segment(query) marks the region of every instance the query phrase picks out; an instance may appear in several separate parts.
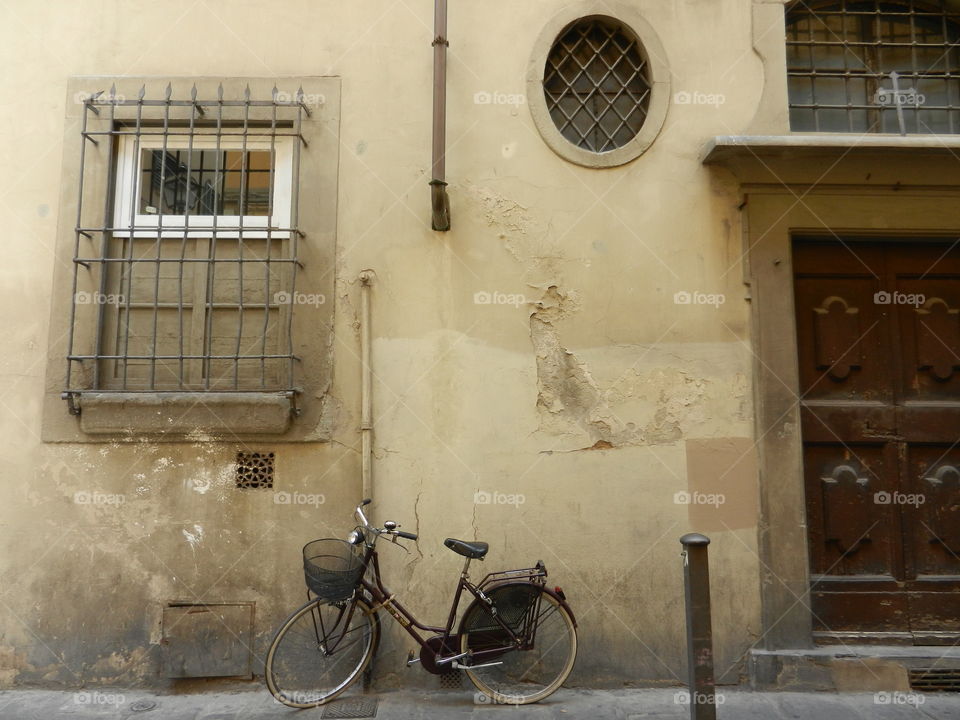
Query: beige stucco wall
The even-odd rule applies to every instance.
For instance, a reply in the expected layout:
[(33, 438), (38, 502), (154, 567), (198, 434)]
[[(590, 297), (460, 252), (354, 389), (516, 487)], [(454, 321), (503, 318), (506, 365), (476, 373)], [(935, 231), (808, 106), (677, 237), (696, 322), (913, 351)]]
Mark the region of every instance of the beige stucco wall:
[[(490, 541), (486, 571), (543, 559), (579, 616), (581, 637), (573, 684), (680, 683), (685, 648), (679, 535), (694, 529), (710, 533), (718, 676), (736, 682), (741, 656), (760, 633), (754, 470), (741, 464), (719, 480), (687, 477), (690, 457), (702, 468), (711, 438), (727, 438), (750, 457), (753, 437), (752, 361), (736, 184), (700, 165), (698, 151), (709, 136), (738, 133), (754, 121), (764, 80), (751, 40), (752, 4), (746, 0), (631, 3), (658, 33), (671, 71), (671, 90), (725, 95), (723, 105), (670, 105), (661, 135), (640, 158), (622, 167), (593, 171), (558, 158), (541, 140), (526, 106), (475, 105), (475, 92), (523, 93), (533, 43), (556, 9), (551, 2), (452, 4), (447, 159), (454, 230), (438, 235), (428, 226), (432, 5), (428, 2), (211, 2), (18, 2), (6, 6), (0, 36), (8, 70), (0, 80), (0, 208), (9, 231), (0, 276), (0, 312), (7, 335), (0, 367), (0, 444), (4, 451), (0, 617), (0, 683), (158, 682), (160, 611), (170, 600), (256, 601), (259, 656), (279, 618), (302, 600), (298, 547), (314, 537), (345, 534), (359, 490), (359, 271), (373, 269), (375, 518), (397, 520), (422, 538), (411, 554), (385, 547), (388, 583), (426, 618), (440, 620), (460, 562), (441, 545), (447, 535)], [(248, 448), (278, 453), (276, 490), (324, 494), (321, 507), (277, 505), (270, 493), (237, 491), (231, 473), (237, 442), (43, 444), (40, 433), (54, 266), (69, 259), (55, 256), (67, 79), (76, 75), (338, 76), (342, 79), (332, 387), (333, 440), (321, 443), (257, 442)], [(411, 642), (392, 631), (376, 669), (385, 682), (427, 682), (402, 666)], [(674, 494), (689, 489), (737, 496), (714, 512), (674, 502)], [(515, 306), (475, 304), (475, 292), (522, 293), (529, 302)], [(477, 505), (476, 491), (523, 494), (520, 506)], [(725, 295), (721, 306), (675, 304), (677, 291)], [(77, 505), (76, 492), (123, 494), (120, 505)]]

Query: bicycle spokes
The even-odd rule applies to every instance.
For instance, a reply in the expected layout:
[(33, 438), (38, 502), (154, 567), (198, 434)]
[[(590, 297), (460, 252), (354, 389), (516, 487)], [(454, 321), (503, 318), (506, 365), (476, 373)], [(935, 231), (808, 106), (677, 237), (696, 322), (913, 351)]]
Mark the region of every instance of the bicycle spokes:
[[(490, 595), (498, 612), (488, 611), (483, 623), (477, 619), (472, 630), (466, 626), (462, 636), (463, 649), (470, 649), (474, 667), (467, 667), (466, 671), (476, 686), (498, 702), (517, 704), (533, 702), (552, 693), (564, 682), (572, 667), (576, 652), (576, 632), (570, 615), (558, 601), (541, 589), (536, 589), (534, 596), (522, 597), (520, 589), (503, 589), (498, 598), (497, 589)], [(498, 617), (509, 627), (492, 628), (489, 621)], [(524, 600), (522, 608), (517, 600)]]

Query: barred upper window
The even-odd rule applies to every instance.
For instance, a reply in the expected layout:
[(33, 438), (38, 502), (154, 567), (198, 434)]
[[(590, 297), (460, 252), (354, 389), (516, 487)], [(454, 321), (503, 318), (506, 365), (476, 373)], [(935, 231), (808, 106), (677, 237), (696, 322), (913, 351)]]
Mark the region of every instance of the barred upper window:
[(609, 17), (588, 17), (575, 22), (562, 32), (549, 53), (544, 71), (543, 89), (549, 111), (554, 123), (564, 137), (576, 146), (595, 153), (607, 152), (626, 145), (638, 134), (646, 119), (650, 98), (651, 84), (644, 52), (634, 34), (621, 23)]
[[(83, 120), (83, 147), (112, 148), (109, 168), (96, 167), (86, 154), (81, 156), (78, 216), (66, 385), (67, 397), (83, 392), (129, 392), (294, 391), (296, 360), (291, 329), (299, 239), (297, 197), (302, 118), (311, 111), (299, 97), (273, 91), (272, 97), (224, 100), (222, 86), (217, 97), (171, 97), (122, 97), (112, 91), (85, 98), (84, 116), (107, 120), (104, 130), (91, 130)], [(86, 196), (105, 197), (98, 208)]]
[(788, 4), (786, 11), (786, 48), (791, 130), (798, 131), (950, 134), (960, 132), (960, 16), (946, 9), (945, 4), (913, 1), (845, 0), (826, 2), (799, 1)]

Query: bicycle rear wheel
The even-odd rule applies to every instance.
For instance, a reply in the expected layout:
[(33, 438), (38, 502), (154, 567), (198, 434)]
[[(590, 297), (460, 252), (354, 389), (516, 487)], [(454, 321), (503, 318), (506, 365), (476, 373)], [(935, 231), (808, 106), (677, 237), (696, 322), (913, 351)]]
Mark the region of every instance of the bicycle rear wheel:
[(266, 682), (271, 694), (280, 702), (291, 707), (302, 708), (316, 707), (330, 701), (343, 692), (358, 679), (370, 662), (377, 642), (379, 629), (369, 605), (360, 598), (331, 603), (318, 598), (307, 603), (292, 614), (280, 628), (268, 651), (265, 667)]
[[(575, 623), (569, 611), (554, 597), (540, 586), (532, 583), (514, 583), (498, 587), (487, 593), (496, 609), (495, 615), (481, 602), (475, 602), (465, 614), (461, 627), (461, 652), (470, 652), (472, 664), (489, 666), (466, 670), (467, 675), (476, 687), (496, 703), (519, 705), (533, 703), (545, 698), (561, 687), (573, 668), (577, 651), (577, 637)], [(493, 617), (501, 618), (522, 641), (519, 648), (511, 644), (512, 638)]]

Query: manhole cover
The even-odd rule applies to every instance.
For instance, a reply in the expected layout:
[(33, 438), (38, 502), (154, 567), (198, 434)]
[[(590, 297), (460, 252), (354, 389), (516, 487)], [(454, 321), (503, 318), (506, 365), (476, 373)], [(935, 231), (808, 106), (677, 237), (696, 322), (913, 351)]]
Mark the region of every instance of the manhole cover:
[(325, 706), (322, 718), (326, 719), (343, 718), (371, 718), (376, 717), (378, 706), (378, 698), (374, 697), (357, 697), (340, 700), (336, 700)]
[(150, 711), (156, 708), (157, 704), (155, 701), (149, 700), (139, 700), (132, 703), (129, 709), (133, 712), (143, 712)]

